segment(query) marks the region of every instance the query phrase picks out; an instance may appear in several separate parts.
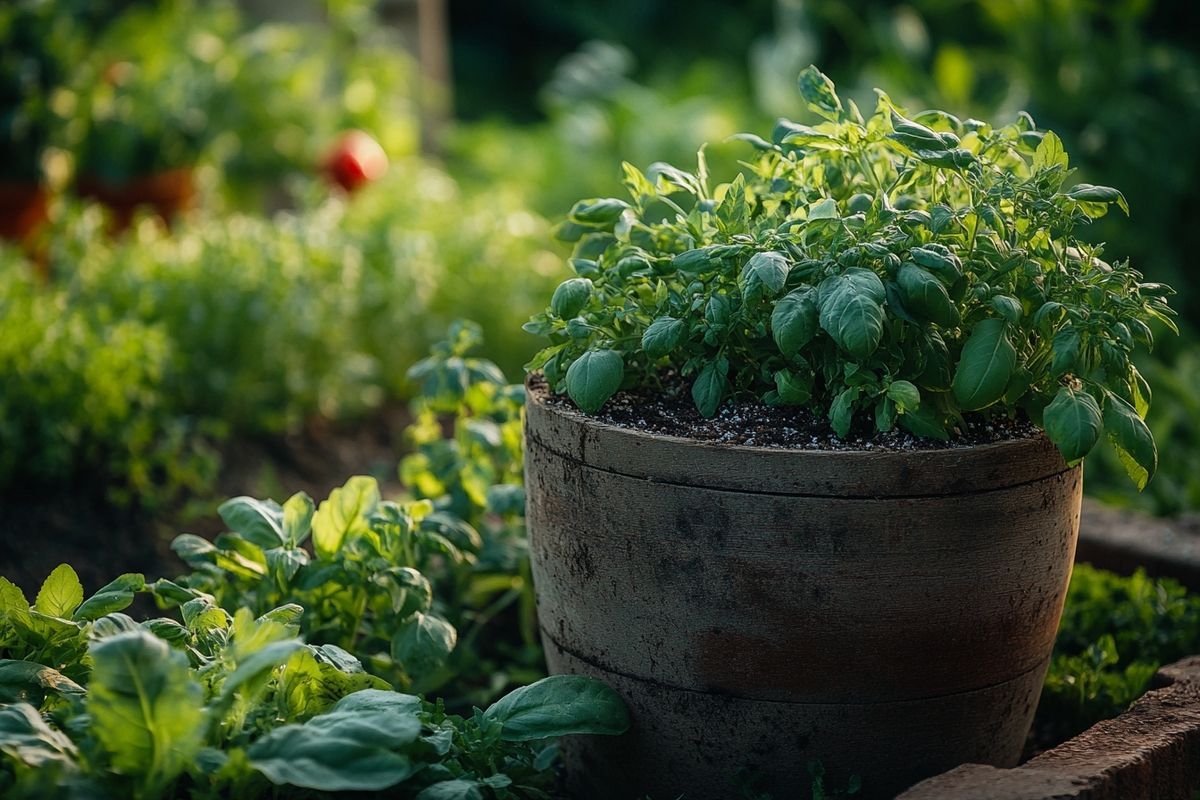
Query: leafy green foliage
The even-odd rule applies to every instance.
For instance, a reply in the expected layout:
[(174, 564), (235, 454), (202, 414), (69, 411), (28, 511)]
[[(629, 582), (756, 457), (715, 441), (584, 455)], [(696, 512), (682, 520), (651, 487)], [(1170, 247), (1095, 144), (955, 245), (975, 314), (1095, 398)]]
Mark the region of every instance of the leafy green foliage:
[[(171, 581), (146, 582), (126, 575), (83, 603), (95, 605), (117, 585), (151, 595), (163, 608), (177, 608), (180, 615), (137, 622), (120, 611), (84, 621), (62, 616), (78, 606), (75, 572), (65, 564), (54, 571), (37, 594), (42, 605), (29, 606), (16, 587), (0, 578), (0, 790), (8, 797), (35, 797), (56, 792), (140, 798), (278, 797), (282, 786), (325, 792), (385, 792), (388, 797), (475, 797), (485, 800), (549, 797), (556, 736), (575, 734), (620, 734), (629, 725), (623, 703), (611, 689), (578, 676), (551, 677), (521, 689), (467, 718), (446, 713), (443, 703), (393, 691), (386, 681), (366, 673), (357, 657), (333, 644), (306, 645), (296, 636), (307, 611), (296, 605), (281, 605), (257, 617), (246, 607), (227, 613), (205, 592)], [(246, 522), (248, 504), (240, 500), (226, 507), (230, 517)], [(275, 514), (269, 504), (257, 505), (269, 518)]]
[(1158, 667), (1194, 653), (1200, 646), (1200, 596), (1189, 593), (1175, 581), (1149, 578), (1142, 570), (1126, 578), (1082, 564), (1075, 565), (1052, 661), (1039, 707), (1038, 724), (1044, 736), (1057, 742), (1074, 735), (1100, 720), (1117, 715), (1145, 691)]
[[(1162, 291), (1127, 265), (1100, 261), (1101, 249), (1078, 240), (1076, 230), (1125, 200), (1115, 189), (1069, 184), (1068, 158), (1055, 134), (1034, 129), (1028, 115), (1002, 128), (932, 110), (910, 118), (882, 92), (870, 119), (837, 97), (829, 80), (811, 66), (800, 75), (800, 91), (810, 110), (826, 120), (812, 127), (780, 120), (770, 140), (744, 137), (759, 153), (729, 182), (712, 185), (703, 150), (695, 174), (658, 162), (645, 173), (626, 163), (624, 180), (632, 202), (590, 200), (576, 206), (560, 234), (576, 244), (570, 267), (589, 285), (585, 305), (571, 304), (569, 320), (553, 305), (525, 326), (552, 341), (530, 364), (586, 411), (595, 411), (622, 386), (647, 385), (667, 365), (694, 379), (693, 396), (700, 413), (711, 416), (725, 399), (750, 395), (827, 414), (840, 436), (870, 412), (881, 431), (899, 424), (919, 435), (943, 438), (962, 424), (962, 413), (1024, 414), (1041, 423), (1043, 408), (1052, 414), (1046, 430), (1070, 461), (1080, 459), (1096, 441), (1090, 422), (1118, 399), (1135, 408), (1141, 378), (1129, 358), (1136, 343), (1151, 344), (1150, 321), (1174, 327)], [(1151, 447), (1116, 413), (1134, 479), (1143, 485), (1155, 468)], [(917, 403), (901, 410), (887, 391), (898, 380), (917, 388)]]

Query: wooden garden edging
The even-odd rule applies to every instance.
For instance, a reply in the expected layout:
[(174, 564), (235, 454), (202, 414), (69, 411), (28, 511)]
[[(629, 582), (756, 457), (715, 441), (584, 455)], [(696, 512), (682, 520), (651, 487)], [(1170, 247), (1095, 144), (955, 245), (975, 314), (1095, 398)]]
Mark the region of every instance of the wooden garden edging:
[(898, 800), (1176, 800), (1191, 800), (1200, 786), (1200, 656), (1193, 656), (1161, 669), (1155, 677), (1155, 687), (1118, 718), (1100, 722), (1082, 734), (1016, 768), (1007, 770), (969, 763), (923, 782), (899, 796)]

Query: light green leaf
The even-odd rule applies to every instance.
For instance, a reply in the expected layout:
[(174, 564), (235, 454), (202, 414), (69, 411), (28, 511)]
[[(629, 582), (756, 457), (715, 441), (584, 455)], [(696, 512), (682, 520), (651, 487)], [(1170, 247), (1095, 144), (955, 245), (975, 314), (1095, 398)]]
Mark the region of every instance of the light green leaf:
[(1104, 430), (1110, 442), (1116, 450), (1123, 465), (1139, 491), (1143, 490), (1156, 471), (1158, 462), (1157, 450), (1152, 433), (1134, 408), (1119, 397), (1109, 393), (1103, 415)]
[(1042, 138), (1034, 154), (1032, 165), (1035, 172), (1039, 172), (1052, 167), (1059, 166), (1064, 170), (1068, 167), (1069, 159), (1058, 136), (1051, 131), (1047, 131)]
[(977, 410), (985, 408), (1002, 398), (1017, 362), (1017, 354), (1007, 335), (1007, 324), (1003, 319), (988, 318), (977, 323), (963, 348), (955, 373), (952, 386), (955, 397), (963, 410)]
[(43, 583), (36, 597), (33, 609), (41, 614), (68, 619), (83, 601), (83, 588), (74, 569), (67, 564), (61, 564), (51, 572)]
[(304, 492), (297, 492), (283, 504), (282, 531), (285, 544), (290, 547), (299, 547), (310, 535), (315, 508), (313, 499)]
[(1096, 401), (1089, 393), (1075, 390), (1069, 387), (1061, 387), (1052, 402), (1043, 410), (1043, 426), (1048, 436), (1058, 447), (1069, 464), (1077, 463), (1092, 449), (1098, 440), (1102, 429), (1102, 416)]
[(353, 476), (342, 488), (335, 488), (328, 499), (321, 503), (313, 519), (312, 527), (314, 548), (318, 558), (324, 560), (331, 560), (341, 548), (346, 536), (369, 532), (368, 516), (374, 511), (380, 500), (378, 484), (375, 478), (367, 476)]
[(148, 796), (155, 796), (187, 768), (203, 745), (207, 720), (204, 705), (204, 691), (192, 676), (186, 655), (169, 647), (165, 642), (146, 631), (131, 631), (102, 639), (90, 648), (94, 666), (88, 688), (87, 709), (92, 721), (91, 730), (101, 746), (108, 754), (111, 767), (117, 773), (139, 776)]
[(619, 735), (629, 728), (629, 719), (625, 704), (619, 695), (605, 684), (592, 678), (574, 675), (555, 675), (515, 690), (494, 703), (484, 713), (484, 718), (502, 724), (502, 738), (506, 741), (531, 741), (568, 735), (585, 734)]
[(802, 70), (798, 78), (798, 86), (801, 97), (810, 110), (831, 121), (836, 121), (840, 118), (843, 108), (841, 102), (836, 93), (834, 83), (813, 64)]
[(610, 349), (588, 350), (574, 361), (567, 370), (566, 379), (567, 393), (575, 404), (583, 411), (590, 414), (597, 412), (620, 387), (624, 374), (624, 364), (620, 354)]
[(226, 501), (219, 507), (218, 512), (230, 530), (237, 533), (262, 548), (278, 547), (283, 541), (282, 525), (283, 521), (283, 510), (277, 503), (271, 500), (264, 501), (245, 496), (240, 496)]
[(899, 380), (891, 382), (887, 390), (887, 396), (895, 402), (901, 413), (908, 413), (919, 408), (921, 397), (918, 388), (909, 381)]

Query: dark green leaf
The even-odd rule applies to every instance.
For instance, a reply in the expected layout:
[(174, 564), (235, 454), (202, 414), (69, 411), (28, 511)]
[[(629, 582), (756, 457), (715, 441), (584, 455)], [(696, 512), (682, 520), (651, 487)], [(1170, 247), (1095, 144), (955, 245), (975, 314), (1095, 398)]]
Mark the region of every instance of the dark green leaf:
[(569, 366), (566, 376), (567, 392), (574, 403), (585, 413), (596, 413), (620, 387), (624, 373), (624, 365), (621, 355), (615, 351), (607, 349), (599, 349), (586, 351)]
[(1068, 463), (1075, 463), (1084, 457), (1094, 446), (1099, 438), (1102, 426), (1102, 416), (1096, 401), (1089, 393), (1062, 386), (1053, 400), (1043, 411), (1043, 425), (1049, 438), (1055, 443)]
[(985, 408), (1002, 398), (1016, 364), (1017, 354), (1008, 338), (1006, 321), (999, 319), (985, 319), (976, 324), (962, 351), (955, 373), (952, 386), (955, 396), (963, 410), (976, 410)]
[(723, 400), (727, 386), (729, 365), (727, 359), (721, 357), (704, 365), (693, 383), (691, 394), (697, 409), (704, 418), (711, 418), (715, 415)]
[(505, 695), (484, 712), (484, 718), (502, 724), (502, 738), (507, 741), (530, 741), (575, 734), (595, 734), (616, 735), (624, 732), (629, 726), (629, 718), (624, 703), (618, 694), (603, 683), (588, 677), (572, 675), (556, 675), (541, 680)]

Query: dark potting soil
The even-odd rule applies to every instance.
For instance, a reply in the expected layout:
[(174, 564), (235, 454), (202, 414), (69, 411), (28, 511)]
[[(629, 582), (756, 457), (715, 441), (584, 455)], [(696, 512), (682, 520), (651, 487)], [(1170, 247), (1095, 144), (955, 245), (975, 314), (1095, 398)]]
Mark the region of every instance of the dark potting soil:
[[(712, 420), (701, 417), (690, 396), (690, 382), (678, 375), (670, 374), (662, 377), (663, 389), (640, 389), (618, 392), (592, 418), (602, 423), (646, 432), (724, 444), (817, 450), (861, 451), (908, 451), (967, 447), (1038, 436), (1041, 430), (1027, 420), (968, 414), (965, 429), (953, 432), (948, 441), (918, 438), (898, 427), (886, 433), (879, 433), (865, 420), (860, 419), (844, 440), (835, 434), (826, 417), (795, 407), (773, 407), (758, 401), (741, 399), (725, 402)], [(552, 394), (542, 376), (532, 377), (531, 388), (544, 396), (548, 405), (579, 411), (566, 395)]]

